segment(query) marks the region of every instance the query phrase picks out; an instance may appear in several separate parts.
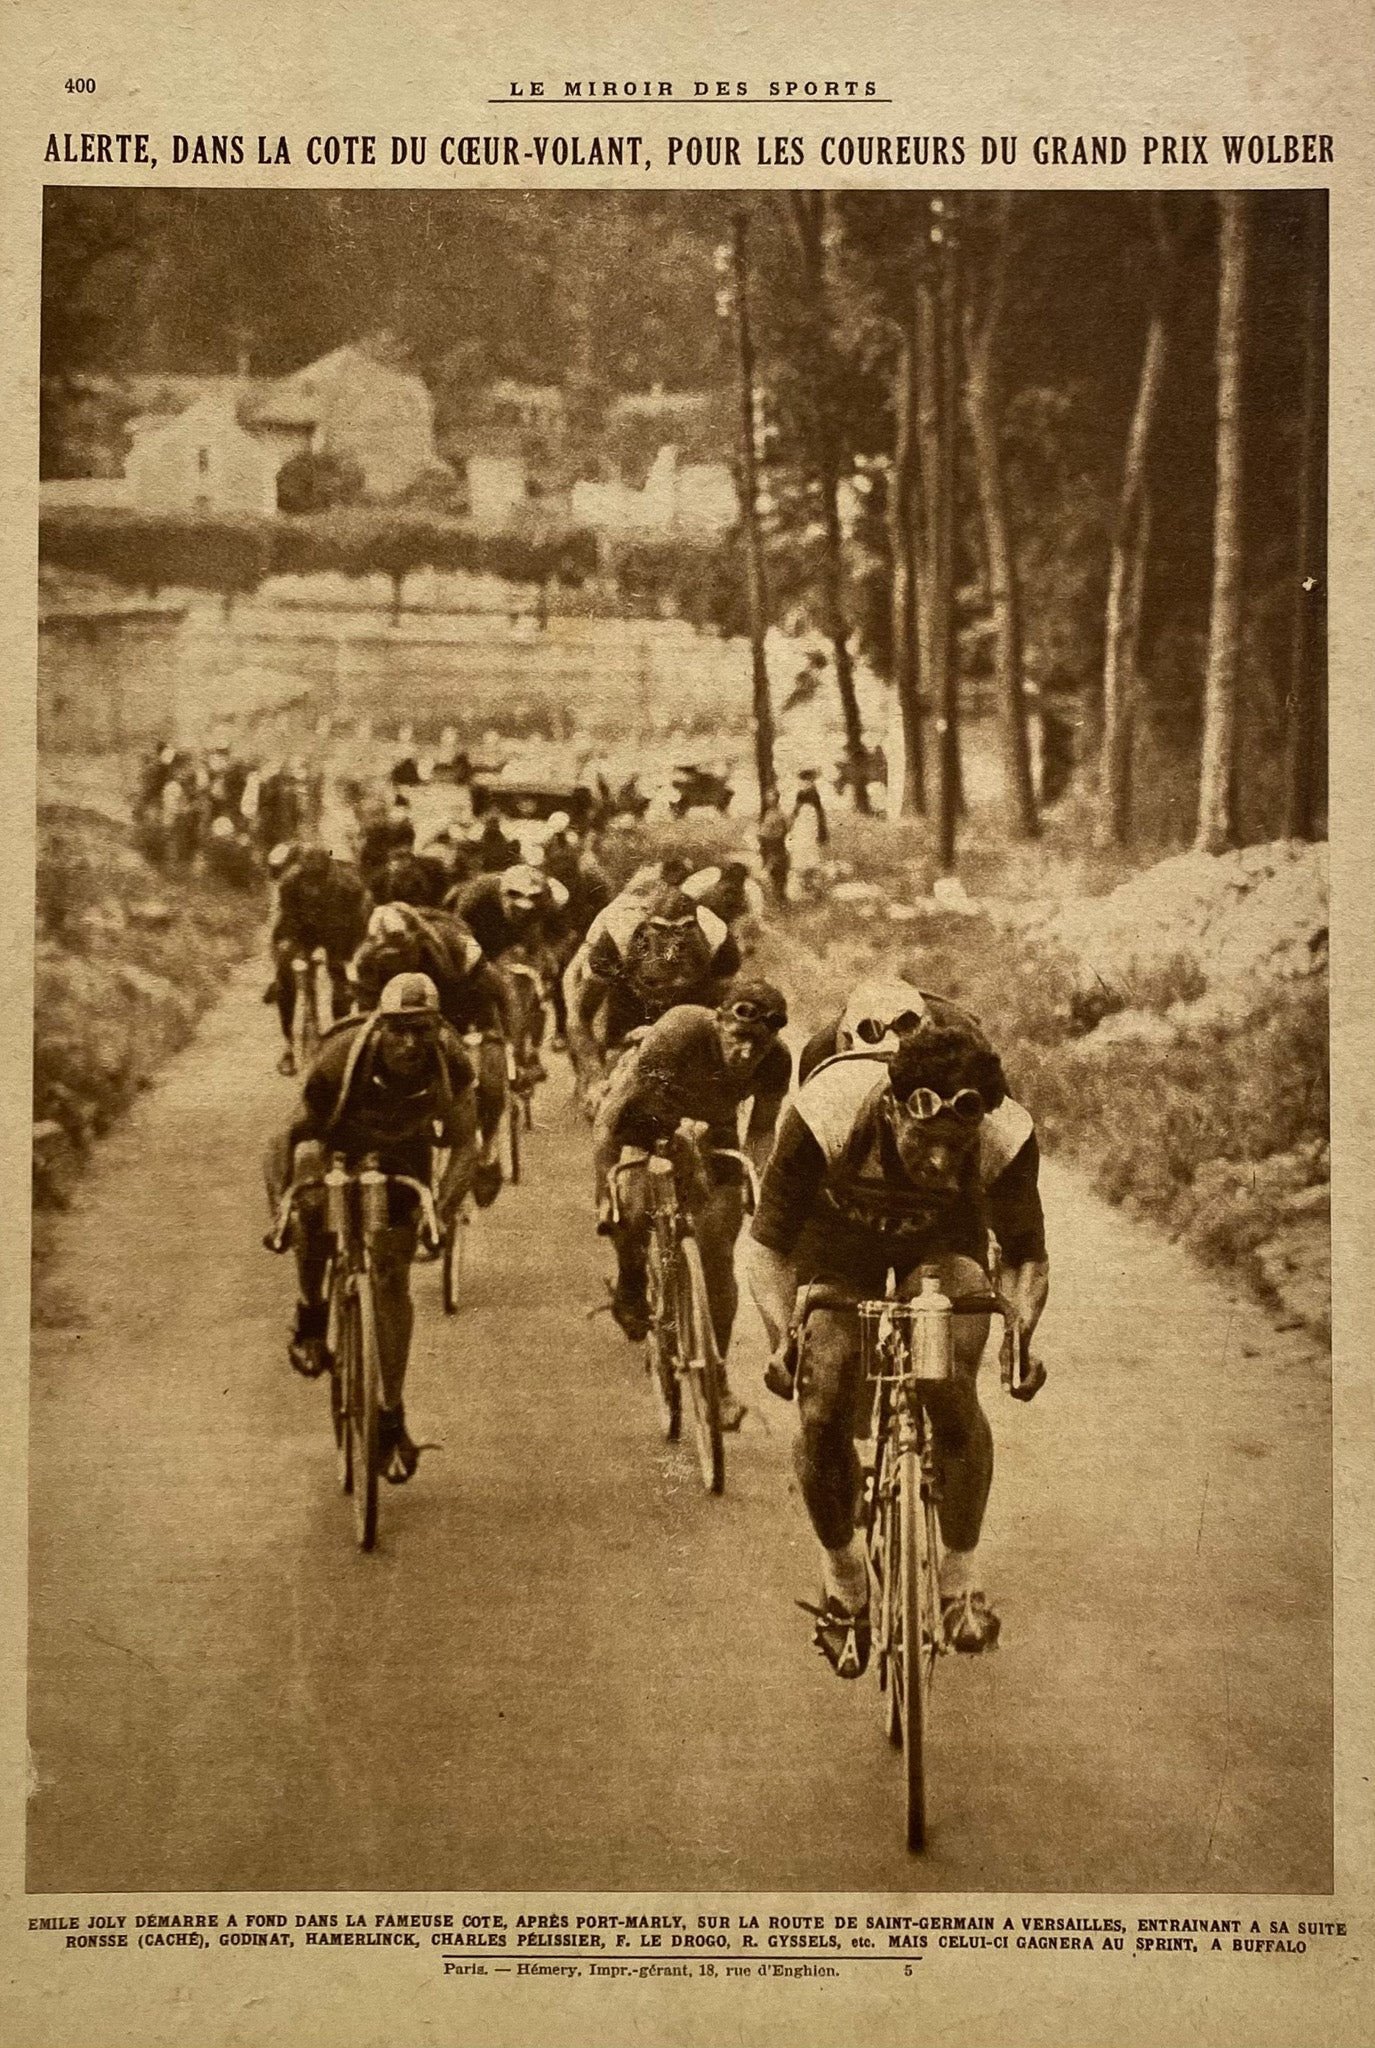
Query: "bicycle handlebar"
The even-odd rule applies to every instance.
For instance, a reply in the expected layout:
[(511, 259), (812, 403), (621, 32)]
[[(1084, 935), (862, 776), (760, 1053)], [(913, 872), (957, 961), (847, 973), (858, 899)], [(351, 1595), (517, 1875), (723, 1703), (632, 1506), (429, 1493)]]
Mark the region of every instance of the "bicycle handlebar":
[[(407, 1175), (392, 1173), (379, 1176), (388, 1183), (406, 1187), (414, 1192), (420, 1203), (423, 1235), (429, 1250), (439, 1250), (443, 1240), (432, 1190), (419, 1180)], [(272, 1250), (279, 1252), (285, 1249), (292, 1215), (303, 1187), (319, 1183), (299, 1183), (288, 1188), (279, 1205), (269, 1241)], [(377, 1169), (361, 1168), (350, 1172), (349, 1179), (356, 1184), (363, 1172)]]

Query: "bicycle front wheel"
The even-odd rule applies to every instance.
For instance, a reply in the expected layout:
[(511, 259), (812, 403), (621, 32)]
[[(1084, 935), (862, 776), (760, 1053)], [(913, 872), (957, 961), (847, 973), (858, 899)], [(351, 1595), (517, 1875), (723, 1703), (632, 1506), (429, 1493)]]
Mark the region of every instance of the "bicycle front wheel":
[(885, 1413), (877, 1433), (877, 1461), (870, 1485), (867, 1524), (872, 1600), (875, 1608), (874, 1647), (883, 1723), (888, 1740), (896, 1747), (902, 1744), (901, 1674), (897, 1669), (901, 1638), (897, 1594), (900, 1572), (900, 1532), (896, 1459)]
[(371, 1550), (376, 1542), (378, 1518), (380, 1369), (374, 1304), (370, 1276), (364, 1271), (357, 1275), (352, 1307), (356, 1318), (357, 1336), (349, 1394), (348, 1417), (354, 1485), (352, 1491), (356, 1537), (360, 1549)]
[(341, 1488), (346, 1495), (353, 1490), (352, 1436), (348, 1424), (349, 1389), (356, 1371), (357, 1327), (352, 1298), (341, 1291), (336, 1280), (331, 1279), (328, 1346), (330, 1355), (328, 1383), (331, 1423), (336, 1450), (337, 1466)]
[(292, 1047), (298, 1074), (304, 1076), (312, 1065), (319, 1043), (319, 1029), (317, 1020), (314, 982), (312, 976), (298, 987), (293, 1018)]
[(699, 1247), (692, 1237), (685, 1238), (679, 1248), (677, 1293), (680, 1367), (688, 1392), (692, 1415), (694, 1440), (703, 1487), (717, 1496), (724, 1490), (724, 1444), (721, 1421), (721, 1395), (722, 1369), (715, 1339)]
[(521, 1152), (522, 1098), (519, 1092), (512, 1090), (510, 1094), (507, 1124), (510, 1171), (509, 1178), (511, 1185), (519, 1185), (521, 1178)]
[(445, 1232), (441, 1256), (442, 1298), (445, 1315), (456, 1314), (462, 1299), (467, 1271), (469, 1220), (466, 1208), (461, 1207), (450, 1220)]
[(677, 1367), (678, 1351), (678, 1327), (670, 1271), (666, 1270), (662, 1245), (657, 1235), (650, 1240), (647, 1265), (647, 1281), (650, 1321), (646, 1345), (646, 1365), (662, 1433), (666, 1441), (676, 1441), (681, 1431), (681, 1390)]
[(915, 1448), (900, 1453), (898, 1476), (899, 1564), (897, 1598), (899, 1641), (896, 1669), (899, 1678), (908, 1849), (919, 1852), (926, 1844), (929, 1784), (927, 1755), (931, 1692), (941, 1628), (934, 1502), (924, 1496), (920, 1456)]

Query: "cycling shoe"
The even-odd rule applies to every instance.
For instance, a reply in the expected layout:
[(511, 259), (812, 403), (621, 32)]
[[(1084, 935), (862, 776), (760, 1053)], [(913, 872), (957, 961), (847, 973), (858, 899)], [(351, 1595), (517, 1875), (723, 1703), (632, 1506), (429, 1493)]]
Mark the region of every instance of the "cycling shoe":
[(380, 1473), (391, 1485), (404, 1484), (416, 1471), (419, 1458), (419, 1448), (408, 1435), (403, 1408), (390, 1409), (383, 1407), (378, 1410), (378, 1460)]
[(473, 1169), (472, 1184), (472, 1195), (477, 1208), (488, 1208), (494, 1203), (501, 1189), (503, 1177), (500, 1163), (494, 1160), (479, 1164)]
[(868, 1608), (854, 1615), (831, 1595), (821, 1609), (799, 1600), (797, 1605), (814, 1617), (813, 1646), (822, 1652), (831, 1668), (841, 1679), (854, 1680), (863, 1675), (869, 1664), (872, 1631)]
[(947, 1645), (959, 1653), (978, 1654), (996, 1648), (1001, 1626), (1000, 1618), (989, 1608), (983, 1592), (973, 1591), (942, 1599), (942, 1621)]
[(634, 1343), (643, 1342), (647, 1337), (651, 1320), (647, 1296), (643, 1281), (638, 1286), (619, 1281), (612, 1293), (611, 1312), (616, 1322), (628, 1339)]

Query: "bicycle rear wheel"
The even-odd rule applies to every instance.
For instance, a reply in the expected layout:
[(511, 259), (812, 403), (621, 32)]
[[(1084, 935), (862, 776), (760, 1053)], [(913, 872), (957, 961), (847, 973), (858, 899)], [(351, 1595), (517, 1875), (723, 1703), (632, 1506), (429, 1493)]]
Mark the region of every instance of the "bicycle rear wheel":
[(678, 1329), (670, 1275), (665, 1269), (663, 1248), (657, 1235), (650, 1240), (647, 1265), (647, 1281), (650, 1321), (646, 1345), (646, 1366), (662, 1432), (666, 1441), (677, 1441), (681, 1429), (681, 1387), (677, 1369), (678, 1349)]
[(705, 1490), (719, 1495), (724, 1489), (724, 1444), (721, 1422), (721, 1364), (717, 1350), (699, 1247), (692, 1237), (686, 1237), (679, 1246), (677, 1288), (680, 1371), (688, 1392), (698, 1464)]
[(357, 1335), (349, 1398), (348, 1417), (354, 1485), (352, 1491), (357, 1542), (361, 1549), (370, 1550), (375, 1544), (378, 1520), (380, 1367), (371, 1279), (365, 1271), (356, 1274), (353, 1304)]
[(352, 1302), (331, 1277), (328, 1343), (330, 1358), (328, 1381), (331, 1423), (336, 1449), (337, 1466), (341, 1488), (346, 1495), (353, 1491), (352, 1437), (348, 1425), (349, 1390), (355, 1367), (352, 1361), (357, 1347), (356, 1320), (352, 1314)]

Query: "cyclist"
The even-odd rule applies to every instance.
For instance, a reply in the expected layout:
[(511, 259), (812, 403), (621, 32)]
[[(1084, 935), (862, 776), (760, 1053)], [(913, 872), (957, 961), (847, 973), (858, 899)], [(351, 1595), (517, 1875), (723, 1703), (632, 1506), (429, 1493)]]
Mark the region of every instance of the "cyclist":
[(435, 984), (442, 1018), (461, 1037), (480, 1034), (481, 1042), (472, 1052), (476, 1067), (476, 1098), (481, 1154), (472, 1176), (472, 1194), (479, 1207), (487, 1207), (496, 1199), (502, 1180), (499, 1150), (501, 1123), (507, 1100), (506, 1046), (514, 1039), (515, 1021), (509, 987), (484, 956), (470, 929), (455, 915), (390, 902), (373, 910), (365, 940), (354, 959), (353, 970), (361, 1008), (376, 1009), (386, 985), (398, 974), (422, 972)]
[(497, 875), (521, 860), (521, 848), (518, 842), (506, 833), (500, 812), (490, 808), (484, 815), (479, 830), (473, 842), (477, 869), (484, 875)]
[[(1000, 1251), (1000, 1283), (1023, 1342), (1035, 1327), (1047, 1298), (1048, 1272), (1033, 1120), (1008, 1094), (998, 1055), (967, 1023), (930, 1023), (903, 1041), (889, 1059), (846, 1053), (817, 1067), (786, 1110), (764, 1179), (748, 1250), (750, 1284), (776, 1351), (767, 1380), (774, 1392), (791, 1393), (793, 1354), (800, 1415), (794, 1462), (813, 1529), (823, 1550), (823, 1602), (813, 1639), (841, 1677), (857, 1677), (867, 1665), (870, 1643), (867, 1569), (855, 1526), (861, 1475), (853, 1441), (865, 1421), (855, 1301), (883, 1294), (890, 1268), (904, 1297), (918, 1292), (920, 1268), (933, 1265), (949, 1298), (987, 1296), (990, 1226)], [(928, 1394), (941, 1479), (942, 1599), (947, 1640), (958, 1650), (974, 1652), (993, 1646), (1000, 1624), (984, 1593), (977, 1548), (992, 1475), (992, 1437), (976, 1393), (976, 1376), (988, 1329), (988, 1316), (966, 1315), (954, 1320), (954, 1379)], [(1045, 1375), (1032, 1373), (1020, 1395), (1030, 1399)]]
[(688, 877), (683, 885), (685, 893), (711, 910), (728, 925), (745, 950), (757, 939), (766, 914), (765, 896), (747, 861), (733, 857), (718, 866), (707, 866)]
[(370, 901), (360, 876), (351, 866), (335, 859), (325, 847), (309, 847), (281, 875), (271, 941), (276, 970), (276, 997), (285, 1045), (278, 1070), (287, 1076), (296, 1072), (291, 1043), (295, 1004), (294, 959), (322, 947), (327, 955), (336, 1015), (348, 1010), (351, 998), (345, 966), (365, 935)]
[[(738, 1112), (747, 1100), (752, 1103), (743, 1149), (762, 1171), (792, 1075), (791, 1055), (779, 1036), (787, 1022), (787, 1003), (778, 988), (762, 980), (735, 982), (716, 1011), (697, 1005), (677, 1005), (652, 1024), (616, 1067), (594, 1121), (594, 1173), (599, 1233), (613, 1238), (618, 1270), (611, 1311), (630, 1341), (642, 1341), (650, 1323), (645, 1279), (649, 1221), (629, 1179), (618, 1220), (613, 1214), (609, 1175), (627, 1147), (650, 1149), (657, 1140), (679, 1138), (676, 1156), (681, 1194), (691, 1215), (700, 1251), (719, 1356), (726, 1361), (738, 1303), (733, 1254), (744, 1214), (741, 1182), (734, 1161), (713, 1161), (712, 1150), (738, 1148)], [(732, 1393), (723, 1386), (723, 1427), (737, 1428), (744, 1410)]]
[(899, 978), (874, 977), (855, 986), (841, 1014), (819, 1027), (809, 1038), (799, 1058), (799, 1082), (804, 1084), (823, 1061), (848, 1051), (887, 1059), (930, 1024), (962, 1024), (974, 1035), (982, 1036), (977, 1019), (947, 998), (932, 995)]
[(510, 1015), (523, 1019), (513, 1046), (521, 1078), (544, 1079), (544, 1071), (539, 1055), (544, 1029), (543, 1005), (523, 1006), (515, 992), (509, 967), (521, 959), (536, 971), (543, 986), (552, 978), (566, 929), (567, 892), (559, 883), (529, 864), (518, 863), (497, 874), (484, 874), (450, 892), (445, 902), (469, 927), (486, 957), (510, 987)]
[[(434, 983), (424, 974), (400, 974), (385, 985), (376, 1012), (348, 1017), (327, 1036), (304, 1084), (298, 1112), (269, 1150), (265, 1175), (274, 1215), (288, 1184), (302, 1189), (295, 1240), (299, 1295), (289, 1346), (290, 1363), (303, 1376), (314, 1377), (327, 1368), (326, 1238), (322, 1178), (331, 1153), (342, 1153), (351, 1168), (374, 1153), (382, 1170), (429, 1182), (433, 1144), (449, 1147), (449, 1162), (435, 1202), (442, 1220), (452, 1214), (473, 1169), (477, 1151), (473, 1072), (462, 1044), (441, 1019)], [(382, 1391), (379, 1455), (382, 1472), (393, 1483), (403, 1483), (415, 1470), (419, 1453), (406, 1428), (403, 1395), (413, 1317), (408, 1274), (416, 1250), (418, 1205), (409, 1189), (391, 1188), (389, 1226), (376, 1247), (374, 1271)]]
[(569, 1047), (584, 1104), (591, 1110), (629, 1036), (679, 1004), (692, 1003), (715, 1009), (742, 963), (739, 947), (723, 920), (676, 888), (661, 890), (647, 902), (619, 897), (595, 920), (565, 975)]

